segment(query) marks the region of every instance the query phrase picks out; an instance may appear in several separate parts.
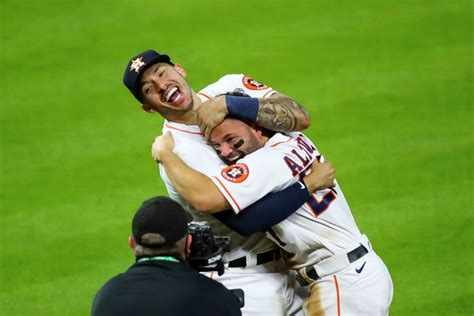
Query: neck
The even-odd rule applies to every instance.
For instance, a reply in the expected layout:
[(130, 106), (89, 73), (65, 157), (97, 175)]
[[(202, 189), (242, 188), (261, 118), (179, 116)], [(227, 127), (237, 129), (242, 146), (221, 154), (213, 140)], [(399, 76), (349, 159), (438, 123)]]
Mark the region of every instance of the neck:
[(153, 261), (161, 261), (176, 262), (180, 262), (179, 258), (175, 256), (144, 256), (140, 257), (136, 257), (136, 261), (137, 263)]
[(260, 139), (262, 146), (263, 147), (269, 139), (269, 137), (262, 135), (260, 138)]
[(185, 113), (172, 114), (162, 115), (169, 121), (188, 125), (198, 125), (199, 121), (198, 120), (197, 110), (202, 103), (201, 99), (198, 96), (193, 90), (192, 92), (193, 104), (193, 108)]

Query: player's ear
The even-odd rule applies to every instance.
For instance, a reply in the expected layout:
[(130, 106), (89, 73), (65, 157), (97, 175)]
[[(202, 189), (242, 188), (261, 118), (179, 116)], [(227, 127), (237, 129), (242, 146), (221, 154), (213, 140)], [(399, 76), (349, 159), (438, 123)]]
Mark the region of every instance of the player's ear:
[(191, 234), (188, 234), (186, 238), (185, 256), (187, 258), (189, 257), (191, 252), (192, 236)]
[(260, 127), (256, 125), (250, 127), (254, 130), (254, 133), (259, 137), (261, 137), (263, 133), (263, 129)]
[(174, 67), (175, 69), (181, 76), (186, 77), (186, 72), (185, 70), (181, 64), (175, 64)]
[(132, 236), (129, 236), (128, 241), (129, 245), (132, 250), (135, 248), (135, 242)]
[(145, 111), (149, 113), (155, 113), (156, 111), (156, 110), (152, 108), (152, 107), (147, 104), (143, 103), (142, 105), (141, 103), (141, 108)]

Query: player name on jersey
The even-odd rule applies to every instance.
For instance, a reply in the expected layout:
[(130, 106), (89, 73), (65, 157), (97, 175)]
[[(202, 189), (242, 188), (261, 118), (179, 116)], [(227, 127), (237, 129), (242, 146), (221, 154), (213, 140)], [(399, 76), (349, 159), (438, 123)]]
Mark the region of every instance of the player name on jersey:
[(304, 139), (304, 137), (301, 133), (296, 139), (298, 147), (303, 152), (302, 156), (297, 150), (293, 149), (291, 152), (297, 157), (299, 161), (297, 162), (292, 159), (288, 156), (286, 156), (283, 158), (285, 162), (291, 171), (293, 176), (300, 174), (313, 160), (313, 155), (316, 149), (313, 145), (308, 144)]

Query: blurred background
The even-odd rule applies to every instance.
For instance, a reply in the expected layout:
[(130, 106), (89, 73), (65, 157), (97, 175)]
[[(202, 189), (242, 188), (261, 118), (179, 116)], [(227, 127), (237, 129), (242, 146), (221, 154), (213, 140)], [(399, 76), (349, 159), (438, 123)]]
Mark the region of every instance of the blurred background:
[(175, 63), (182, 63), (196, 92), (227, 73), (244, 73), (303, 103), (311, 113), (312, 124), (306, 132), (337, 169), (337, 175), (360, 229), (365, 232), (391, 272), (395, 288), (391, 315), (470, 315), (474, 314), (473, 223), (473, 61), (473, 1), (393, 1), (237, 0), (36, 1), (2, 0), (1, 4), (0, 95), (0, 315), (87, 315), (96, 292), (105, 281), (128, 268), (134, 260), (127, 243), (133, 214), (144, 199), (166, 192), (150, 154), (151, 142), (161, 132), (162, 118), (144, 113), (122, 83), (123, 72), (131, 56), (150, 48), (170, 55)]

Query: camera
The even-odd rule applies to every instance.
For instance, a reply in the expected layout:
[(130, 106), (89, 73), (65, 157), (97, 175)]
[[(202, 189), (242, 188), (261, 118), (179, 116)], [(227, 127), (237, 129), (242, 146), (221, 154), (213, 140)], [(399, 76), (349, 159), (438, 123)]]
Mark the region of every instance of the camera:
[(223, 253), (229, 250), (230, 237), (226, 236), (214, 236), (212, 229), (207, 222), (192, 222), (188, 224), (188, 233), (192, 235), (192, 239), (190, 255), (187, 260), (191, 267), (192, 267), (198, 271), (217, 271), (219, 276), (224, 273)]
[[(212, 229), (207, 222), (192, 222), (188, 224), (188, 233), (192, 235), (192, 239), (190, 255), (187, 260), (191, 267), (198, 271), (217, 271), (219, 276), (224, 273), (223, 253), (229, 251), (230, 237), (228, 236), (214, 236)], [(244, 291), (241, 289), (230, 289), (231, 292), (239, 299), (241, 309), (245, 304)]]

